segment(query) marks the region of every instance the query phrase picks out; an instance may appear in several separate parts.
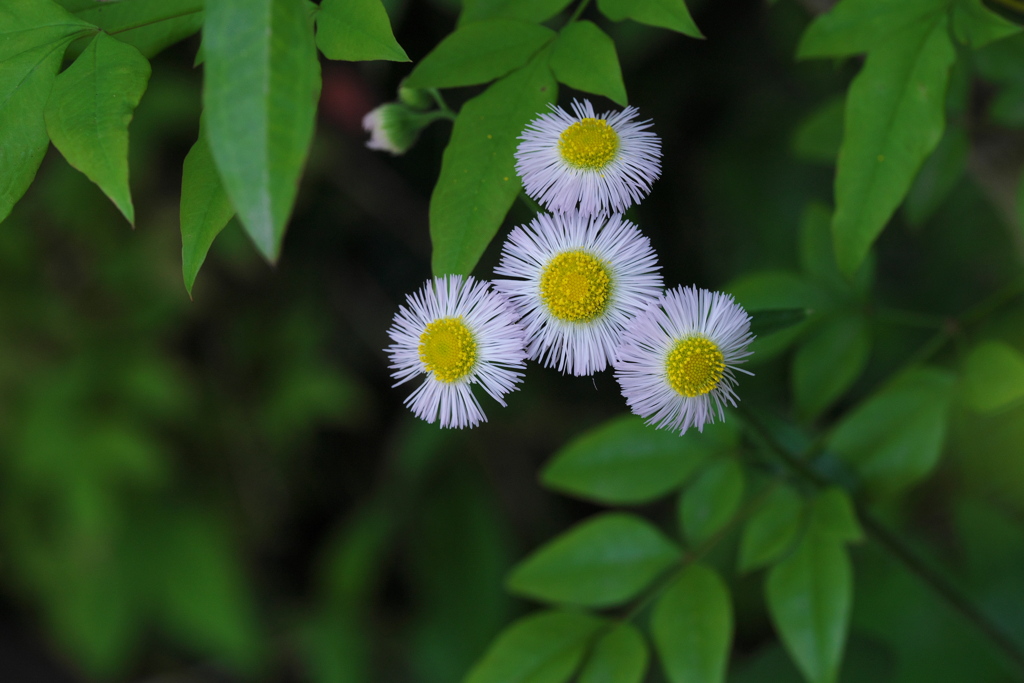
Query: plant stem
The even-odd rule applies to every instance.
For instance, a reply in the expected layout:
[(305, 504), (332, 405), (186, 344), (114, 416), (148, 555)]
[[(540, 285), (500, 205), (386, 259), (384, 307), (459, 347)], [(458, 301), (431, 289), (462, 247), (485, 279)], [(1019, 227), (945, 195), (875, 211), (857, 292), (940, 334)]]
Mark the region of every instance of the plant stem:
[(676, 567), (663, 578), (654, 588), (649, 591), (623, 615), (616, 620), (617, 623), (631, 621), (648, 606), (664, 593), (666, 589), (676, 581), (683, 570), (692, 563), (698, 561), (710, 552), (729, 532), (755, 512), (765, 503), (768, 497), (781, 483), (776, 481), (767, 487), (745, 505), (717, 532), (680, 559)]
[[(870, 513), (862, 502), (851, 496), (856, 511), (862, 525), (871, 537), (924, 583), (929, 586), (954, 609), (979, 630), (1024, 672), (1024, 649), (983, 612), (951, 581), (934, 569), (904, 542)], [(792, 454), (779, 444), (764, 425), (749, 410), (739, 409), (745, 422), (757, 439), (797, 474), (820, 489), (836, 485), (811, 467), (807, 461)]]
[(578, 20), (581, 15), (586, 8), (589, 4), (590, 0), (582, 0), (577, 6), (573, 13), (565, 24), (568, 25), (573, 23)]

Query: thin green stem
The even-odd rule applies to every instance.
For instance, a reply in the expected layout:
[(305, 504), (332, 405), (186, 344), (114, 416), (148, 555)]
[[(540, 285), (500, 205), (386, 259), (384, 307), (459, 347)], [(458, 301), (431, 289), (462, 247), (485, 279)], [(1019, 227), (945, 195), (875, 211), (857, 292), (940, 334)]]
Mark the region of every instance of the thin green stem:
[[(966, 619), (971, 623), (1019, 667), (1024, 671), (1024, 649), (1015, 641), (972, 602), (962, 591), (943, 575), (934, 569), (904, 542), (872, 515), (860, 501), (854, 498), (853, 503), (861, 524), (872, 538)], [(740, 411), (749, 430), (769, 451), (773, 453), (798, 475), (819, 488), (824, 488), (835, 484), (811, 467), (809, 463), (787, 451), (749, 410), (741, 409)]]
[(573, 23), (579, 19), (583, 12), (589, 4), (590, 0), (582, 0), (577, 6), (572, 14), (566, 23), (566, 26)]
[(918, 312), (884, 307), (879, 307), (874, 310), (874, 317), (882, 322), (908, 327), (921, 328), (933, 330), (940, 329), (947, 320), (947, 318), (937, 315), (926, 314)]
[(747, 519), (765, 503), (769, 495), (782, 484), (777, 481), (769, 485), (754, 498), (748, 502), (720, 529), (713, 535), (681, 558), (674, 569), (669, 572), (650, 590), (624, 614), (615, 620), (618, 623), (631, 621), (652, 603), (656, 600), (675, 582), (686, 567), (704, 557), (735, 528), (741, 523)]
[(447, 104), (439, 90), (440, 89), (435, 88), (426, 89), (434, 101), (443, 117), (453, 121), (456, 119), (457, 115)]

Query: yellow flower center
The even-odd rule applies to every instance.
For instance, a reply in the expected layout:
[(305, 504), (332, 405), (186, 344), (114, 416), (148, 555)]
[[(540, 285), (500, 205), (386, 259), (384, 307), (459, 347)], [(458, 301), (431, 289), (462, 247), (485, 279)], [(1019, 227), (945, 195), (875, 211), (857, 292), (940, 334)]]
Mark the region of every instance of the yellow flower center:
[(563, 252), (552, 258), (542, 272), (540, 284), (541, 298), (550, 313), (558, 319), (570, 322), (589, 322), (600, 316), (606, 308), (611, 294), (611, 277), (605, 264), (593, 255), (578, 250)]
[(697, 335), (678, 340), (666, 358), (666, 373), (669, 384), (679, 394), (691, 398), (709, 393), (717, 387), (721, 380), (725, 369), (724, 356), (715, 343), (705, 337)]
[(467, 376), (475, 366), (477, 355), (477, 343), (469, 329), (460, 317), (454, 318), (438, 318), (427, 325), (420, 337), (418, 349), (419, 356), (428, 372), (432, 372), (436, 380), (446, 383), (453, 383)]
[(585, 118), (570, 126), (561, 133), (558, 145), (561, 156), (567, 163), (576, 168), (588, 170), (601, 170), (615, 158), (619, 145), (619, 136), (605, 119)]

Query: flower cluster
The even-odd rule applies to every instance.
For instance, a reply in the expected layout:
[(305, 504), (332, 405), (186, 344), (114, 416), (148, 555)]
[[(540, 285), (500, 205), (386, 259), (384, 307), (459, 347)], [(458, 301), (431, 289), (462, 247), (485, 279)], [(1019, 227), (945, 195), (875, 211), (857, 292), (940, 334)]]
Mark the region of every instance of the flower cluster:
[(682, 433), (724, 417), (724, 406), (737, 404), (735, 374), (750, 352), (750, 317), (729, 295), (691, 287), (664, 290), (657, 257), (647, 237), (621, 213), (645, 197), (660, 174), (660, 142), (647, 121), (638, 122), (636, 108), (596, 115), (590, 102), (573, 102), (571, 114), (557, 106), (528, 124), (514, 157), (526, 193), (550, 211), (513, 230), (504, 244), (492, 284), (454, 276), (432, 279), (400, 309), (389, 332), (393, 343), (387, 350), (396, 384), (426, 376), (405, 402), (418, 417), (445, 427), (468, 427), (487, 420), (470, 388), (475, 383), (498, 402), (521, 381), (525, 359), (568, 373), (588, 376), (612, 366), (628, 406), (650, 424)]

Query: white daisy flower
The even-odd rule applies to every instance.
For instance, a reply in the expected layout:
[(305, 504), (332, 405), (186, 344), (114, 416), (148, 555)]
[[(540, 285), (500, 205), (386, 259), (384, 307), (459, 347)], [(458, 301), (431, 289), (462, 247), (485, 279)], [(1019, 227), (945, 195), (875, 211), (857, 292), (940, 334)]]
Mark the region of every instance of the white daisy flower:
[(637, 108), (629, 107), (620, 112), (608, 112), (596, 115), (590, 101), (572, 102), (573, 115), (551, 104), (552, 111), (541, 115), (527, 125), (516, 152), (516, 171), (522, 179), (526, 193), (555, 213), (578, 211), (585, 215), (620, 213), (645, 197), (660, 174), (661, 140), (649, 130), (651, 121), (636, 122)]
[(433, 278), (409, 298), (396, 315), (388, 334), (394, 343), (386, 349), (391, 361), (392, 374), (397, 386), (421, 375), (426, 375), (424, 381), (405, 401), (416, 416), (428, 422), (440, 421), (440, 427), (471, 427), (487, 420), (471, 390), (471, 384), (478, 384), (502, 406), (506, 405), (502, 397), (514, 389), (523, 376), (518, 370), (525, 367), (524, 334), (505, 298), (491, 290), (488, 283), (455, 275)]
[(724, 419), (723, 405), (735, 406), (738, 400), (734, 390), (736, 383), (733, 371), (751, 373), (738, 367), (751, 353), (746, 350), (753, 338), (750, 332), (750, 316), (729, 295), (691, 287), (678, 287), (667, 292), (630, 323), (615, 361), (615, 374), (627, 403), (635, 414), (648, 418), (647, 423), (685, 433), (692, 425), (700, 431), (706, 423)]
[(648, 240), (635, 225), (618, 215), (586, 217), (575, 213), (538, 215), (529, 225), (515, 228), (504, 245), (496, 274), (518, 279), (495, 279), (494, 285), (519, 313), (526, 332), (528, 357), (565, 373), (588, 375), (606, 368), (619, 344), (627, 321), (661, 293), (662, 281), (656, 256)]

